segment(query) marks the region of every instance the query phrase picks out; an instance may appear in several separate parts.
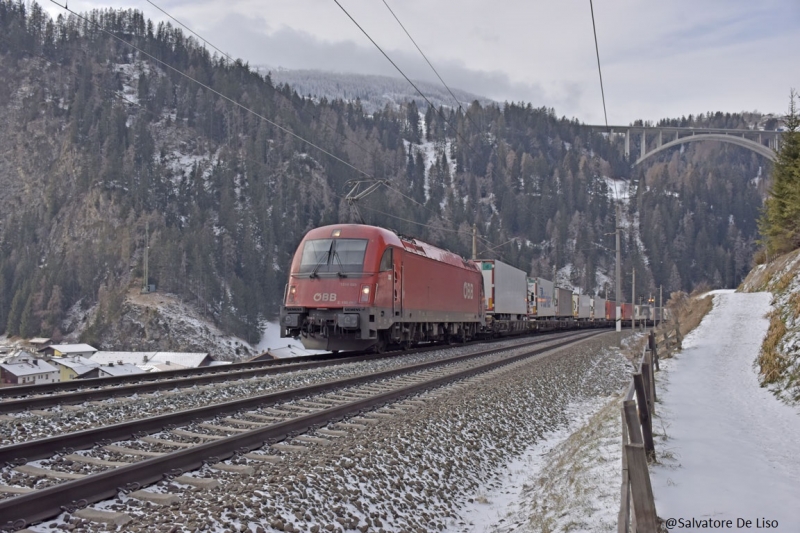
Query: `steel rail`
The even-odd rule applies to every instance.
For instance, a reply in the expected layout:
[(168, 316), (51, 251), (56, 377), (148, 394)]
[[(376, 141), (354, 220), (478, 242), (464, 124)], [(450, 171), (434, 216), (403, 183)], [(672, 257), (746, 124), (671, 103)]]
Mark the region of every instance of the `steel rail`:
[[(107, 426), (79, 431), (51, 437), (22, 442), (0, 447), (0, 464), (15, 464), (49, 457), (65, 449), (87, 449), (102, 441), (125, 440), (142, 433), (151, 433), (200, 419), (206, 419), (247, 409), (272, 405), (279, 402), (285, 402), (309, 395), (393, 377), (510, 350), (527, 347), (549, 341), (540, 338), (534, 341), (513, 347), (504, 347), (420, 363), (374, 373), (297, 388), (263, 394), (202, 407), (124, 422)], [(571, 337), (581, 333), (572, 333)]]
[(581, 342), (601, 333), (593, 333), (502, 359), (366, 398), (225, 438), (99, 473), (8, 499), (0, 501), (0, 523), (16, 529), (60, 514), (64, 508), (77, 508), (112, 497), (127, 486), (143, 486), (163, 479), (164, 473), (177, 470), (186, 471), (200, 467), (207, 459), (223, 460), (245, 450), (249, 451), (284, 439), (289, 435), (307, 431), (312, 428), (338, 420), (366, 409), (385, 404), (423, 391), (489, 371), (528, 358)]
[[(168, 371), (53, 383), (0, 388), (0, 397), (13, 397), (14, 399), (0, 400), (0, 414), (19, 412), (30, 409), (39, 409), (64, 404), (73, 404), (89, 401), (176, 388), (186, 388), (198, 385), (318, 368), (359, 361), (367, 361), (403, 355), (445, 349), (447, 345), (436, 344), (422, 346), (408, 350), (395, 350), (379, 354), (368, 352), (350, 352), (344, 355), (328, 353), (257, 362), (239, 363), (230, 365)], [(65, 391), (59, 395), (47, 393)], [(482, 343), (491, 341), (482, 340), (477, 342)]]
[(163, 380), (172, 380), (179, 378), (208, 374), (222, 374), (263, 367), (284, 366), (307, 361), (320, 361), (341, 358), (342, 354), (324, 353), (318, 354), (262, 361), (253, 361), (211, 366), (170, 370), (148, 373), (106, 377), (102, 378), (80, 379), (53, 383), (30, 385), (22, 385), (0, 388), (0, 398), (42, 394), (96, 387), (112, 386), (122, 384)]
[[(267, 367), (286, 367), (313, 361), (334, 361), (346, 357), (367, 356), (374, 355), (368, 351), (354, 351), (343, 354), (325, 353), (261, 361), (251, 361), (221, 365), (160, 371), (148, 373), (85, 379), (77, 379), (53, 383), (26, 385), (17, 385), (0, 388), (0, 406), (7, 402), (1, 400), (3, 398), (17, 398), (25, 396), (63, 392), (94, 388), (111, 387), (122, 384), (130, 384), (159, 381), (176, 381), (177, 379), (210, 374), (215, 375), (231, 374), (245, 370)], [(411, 353), (439, 349), (447, 345), (437, 344), (424, 346), (410, 350), (394, 350), (380, 354), (373, 354), (379, 357), (386, 357), (402, 353)], [(552, 332), (550, 330), (534, 330), (520, 335), (533, 335)], [(485, 339), (472, 342), (480, 343), (491, 342), (497, 339)]]
[[(72, 404), (142, 393), (179, 388), (187, 388), (197, 385), (246, 379), (253, 377), (307, 370), (361, 361), (367, 361), (389, 357), (396, 357), (397, 353), (389, 353), (330, 358), (309, 362), (306, 357), (294, 358), (299, 360), (295, 364), (271, 365), (259, 368), (233, 371), (170, 379), (170, 378), (114, 387), (92, 388), (85, 390), (81, 389), (67, 393), (42, 396), (35, 396), (12, 400), (0, 401), (0, 414), (18, 412), (30, 409), (37, 409), (65, 404)], [(434, 347), (425, 347), (407, 351), (402, 353), (408, 354), (442, 349), (441, 345)]]

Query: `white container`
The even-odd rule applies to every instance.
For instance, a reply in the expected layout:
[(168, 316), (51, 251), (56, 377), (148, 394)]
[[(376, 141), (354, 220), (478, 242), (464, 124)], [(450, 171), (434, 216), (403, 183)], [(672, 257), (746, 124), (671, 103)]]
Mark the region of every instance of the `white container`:
[(561, 318), (573, 318), (572, 299), (572, 291), (558, 287), (555, 289), (556, 299), (556, 317)]
[(502, 262), (498, 260), (481, 260), (476, 262), (481, 269), (484, 283), (485, 307), (488, 314), (527, 315), (527, 276), (525, 272)]
[(528, 288), (528, 315), (533, 318), (550, 317), (555, 316), (554, 284), (550, 281), (542, 278), (527, 278)]
[(573, 317), (577, 319), (587, 319), (591, 318), (591, 297), (588, 295), (581, 295), (573, 292), (572, 299), (572, 303)]
[(606, 319), (606, 299), (601, 297), (595, 296), (592, 301), (592, 313), (591, 317), (595, 320), (602, 320)]

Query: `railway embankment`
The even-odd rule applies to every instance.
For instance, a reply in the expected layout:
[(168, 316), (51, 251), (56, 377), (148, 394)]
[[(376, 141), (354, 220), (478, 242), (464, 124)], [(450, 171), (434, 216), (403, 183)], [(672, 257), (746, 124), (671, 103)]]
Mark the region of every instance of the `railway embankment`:
[[(420, 395), (354, 421), (339, 424), (323, 438), (306, 439), (306, 445), (278, 443), (272, 446), (270, 461), (246, 461), (250, 473), (221, 472), (210, 464), (189, 475), (216, 481), (215, 486), (198, 491), (177, 478), (165, 480), (146, 490), (154, 494), (169, 494), (173, 501), (154, 510), (153, 504), (122, 494), (93, 508), (130, 517), (126, 531), (150, 531), (179, 524), (175, 531), (215, 530), (286, 531), (472, 531), (471, 517), (465, 511), (471, 503), (493, 502), (503, 497), (500, 477), (509, 458), (520, 456), (527, 448), (569, 425), (573, 406), (587, 403), (599, 406), (621, 387), (627, 376), (627, 364), (615, 350), (616, 338), (608, 332), (533, 360), (524, 360)], [(43, 530), (66, 523), (87, 531), (106, 531), (108, 527), (71, 515), (37, 526)]]
[(796, 250), (766, 263), (756, 266), (747, 277), (738, 289), (742, 292), (754, 292), (767, 291), (773, 294), (772, 308), (769, 314), (769, 328), (761, 347), (757, 362), (762, 386), (766, 386), (782, 400), (795, 405), (800, 404), (800, 250)]

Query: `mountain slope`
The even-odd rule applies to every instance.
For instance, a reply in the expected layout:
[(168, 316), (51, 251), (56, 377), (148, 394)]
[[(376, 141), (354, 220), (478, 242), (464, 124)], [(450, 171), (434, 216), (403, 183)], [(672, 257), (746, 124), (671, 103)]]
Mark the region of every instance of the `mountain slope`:
[[(751, 254), (760, 186), (754, 182), (762, 163), (740, 150), (709, 143), (666, 154), (645, 170), (633, 169), (623, 155), (622, 138), (587, 133), (580, 124), (528, 105), (471, 103), (464, 110), (419, 108), (414, 101), (368, 113), (360, 103), (326, 98), (310, 100), (241, 64), (221, 61), (169, 24), (154, 25), (136, 11), (94, 11), (87, 16), (49, 19), (39, 6), (0, 0), (0, 154), (0, 332), (27, 337), (72, 335), (107, 349), (157, 345), (162, 350), (195, 344), (191, 333), (171, 337), (157, 319), (146, 322), (152, 330), (120, 327), (127, 317), (146, 311), (131, 308), (130, 290), (143, 286), (143, 245), (149, 237), (149, 284), (191, 306), (223, 332), (255, 344), (265, 321), (276, 316), (292, 253), (308, 228), (353, 220), (345, 195), (354, 180), (384, 179), (387, 185), (360, 203), (365, 220), (470, 255), (473, 223), (479, 229), (479, 255), (500, 258), (533, 274), (551, 278), (554, 267), (565, 275), (564, 281), (591, 293), (604, 289), (613, 269), (612, 239), (615, 223), (609, 183), (633, 183), (624, 211), (624, 273), (636, 267), (638, 294), (645, 296), (662, 283), (669, 291), (705, 283), (738, 284)], [(109, 36), (109, 32), (135, 45), (141, 53)], [(622, 290), (631, 293), (628, 273)]]

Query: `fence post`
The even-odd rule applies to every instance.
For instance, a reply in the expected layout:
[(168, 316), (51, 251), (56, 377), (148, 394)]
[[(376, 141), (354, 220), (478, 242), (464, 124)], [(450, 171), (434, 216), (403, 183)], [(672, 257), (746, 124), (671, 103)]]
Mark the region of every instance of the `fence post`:
[(648, 409), (652, 416), (654, 413), (654, 407), (656, 396), (654, 378), (654, 372), (652, 362), (652, 356), (651, 352), (647, 352), (644, 357), (641, 368), (643, 377), (646, 381), (645, 382), (647, 393)]
[(630, 482), (628, 472), (628, 465), (627, 456), (625, 452), (625, 447), (628, 443), (628, 433), (625, 406), (621, 410), (622, 432), (622, 479), (620, 501), (620, 509), (618, 517), (618, 533), (629, 533), (630, 513)]
[(636, 533), (657, 533), (657, 527), (656, 512), (653, 493), (649, 475), (645, 450), (641, 444), (626, 444), (625, 449), (629, 468), (628, 473), (630, 480), (634, 511), (636, 519)]
[(635, 373), (633, 376), (635, 390), (637, 399), (639, 418), (641, 424), (644, 448), (651, 457), (655, 457), (652, 429), (652, 420), (649, 411), (644, 379), (642, 373)]
[[(626, 424), (628, 439), (630, 443), (639, 444), (643, 444), (643, 437), (640, 420), (637, 411), (636, 401), (632, 400), (623, 401), (623, 413)], [(624, 465), (627, 466), (627, 461)]]

